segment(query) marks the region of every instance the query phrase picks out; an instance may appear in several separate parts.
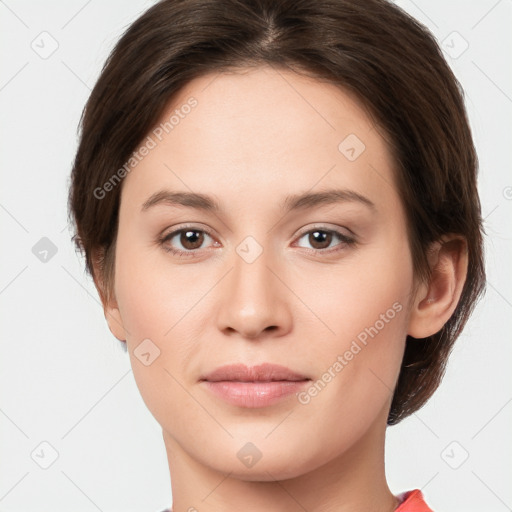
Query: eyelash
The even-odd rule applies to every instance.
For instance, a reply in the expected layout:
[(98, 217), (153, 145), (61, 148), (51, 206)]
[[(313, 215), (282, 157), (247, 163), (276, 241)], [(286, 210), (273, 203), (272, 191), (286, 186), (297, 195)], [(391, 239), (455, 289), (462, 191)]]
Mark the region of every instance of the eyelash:
[[(307, 235), (317, 231), (333, 235), (337, 237), (341, 242), (332, 248), (324, 249), (316, 249), (302, 248), (309, 252), (324, 255), (335, 253), (340, 251), (355, 244), (356, 240), (336, 230), (326, 228), (319, 226), (308, 230), (300, 234), (297, 239), (299, 240)], [(185, 226), (181, 228), (159, 237), (158, 241), (165, 251), (174, 255), (180, 258), (186, 258), (195, 257), (195, 253), (201, 249), (185, 251), (173, 248), (166, 243), (179, 234), (188, 231), (192, 231), (206, 234), (212, 238), (214, 237), (209, 230), (203, 228), (199, 229), (193, 226)]]

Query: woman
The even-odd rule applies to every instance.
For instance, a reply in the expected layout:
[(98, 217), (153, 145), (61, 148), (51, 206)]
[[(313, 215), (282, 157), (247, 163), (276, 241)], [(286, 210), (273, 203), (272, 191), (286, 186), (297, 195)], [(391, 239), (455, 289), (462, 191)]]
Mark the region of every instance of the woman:
[(162, 0), (130, 26), (110, 56), (83, 112), (79, 145), (73, 169), (69, 206), (76, 229), (75, 239), (100, 294), (109, 328), (127, 347), (137, 385), (148, 408), (161, 425), (169, 464), (174, 512), (189, 511), (393, 511), (430, 511), (419, 489), (394, 495), (387, 485), (384, 464), (385, 430), (422, 407), (439, 385), (449, 353), (484, 287), (481, 214), (476, 182), (477, 161), (460, 87), (430, 33), (396, 6), (381, 0), (214, 0)]

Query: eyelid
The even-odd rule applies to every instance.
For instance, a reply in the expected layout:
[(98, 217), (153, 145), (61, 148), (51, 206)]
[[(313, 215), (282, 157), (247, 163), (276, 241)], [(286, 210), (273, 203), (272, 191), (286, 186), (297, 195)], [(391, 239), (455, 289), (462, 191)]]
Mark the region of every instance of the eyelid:
[[(315, 230), (338, 233), (347, 237), (348, 238), (355, 238), (355, 233), (348, 228), (340, 226), (333, 226), (329, 227), (329, 225), (324, 223), (315, 223), (299, 231), (299, 234), (295, 235), (295, 238), (304, 236), (303, 235)], [(342, 234), (342, 230), (348, 231), (347, 235)]]
[(190, 223), (185, 223), (185, 224), (174, 227), (167, 229), (162, 233), (161, 238), (166, 238), (171, 235), (175, 235), (180, 232), (184, 231), (189, 230), (201, 231), (209, 235), (210, 237), (215, 238), (211, 229), (207, 227), (200, 224)]

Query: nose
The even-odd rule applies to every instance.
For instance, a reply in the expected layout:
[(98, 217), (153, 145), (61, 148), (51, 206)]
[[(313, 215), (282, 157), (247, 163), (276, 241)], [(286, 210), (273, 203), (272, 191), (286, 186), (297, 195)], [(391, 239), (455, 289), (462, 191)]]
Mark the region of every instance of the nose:
[(230, 336), (237, 332), (242, 338), (253, 339), (282, 336), (291, 330), (292, 319), (289, 301), (292, 294), (286, 286), (282, 270), (270, 253), (265, 250), (252, 262), (235, 252), (233, 256), (233, 268), (226, 277), (222, 286), (220, 302), (218, 313), (218, 326), (221, 331)]

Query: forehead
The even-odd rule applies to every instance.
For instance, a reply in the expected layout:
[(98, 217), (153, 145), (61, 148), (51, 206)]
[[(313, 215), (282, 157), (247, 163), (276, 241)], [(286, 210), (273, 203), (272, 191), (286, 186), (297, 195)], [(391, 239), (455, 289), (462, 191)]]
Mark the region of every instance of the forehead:
[(159, 121), (148, 133), (152, 147), (125, 179), (123, 194), (139, 204), (150, 194), (163, 187), (223, 195), (235, 206), (262, 199), (279, 201), (281, 195), (318, 188), (343, 186), (368, 195), (396, 198), (393, 173), (393, 162), (386, 143), (375, 124), (354, 95), (336, 86), (286, 70), (262, 66), (207, 74), (191, 81), (172, 99)]

